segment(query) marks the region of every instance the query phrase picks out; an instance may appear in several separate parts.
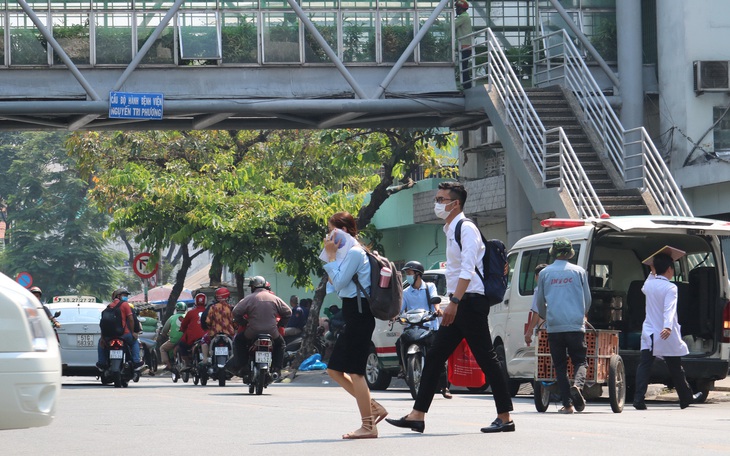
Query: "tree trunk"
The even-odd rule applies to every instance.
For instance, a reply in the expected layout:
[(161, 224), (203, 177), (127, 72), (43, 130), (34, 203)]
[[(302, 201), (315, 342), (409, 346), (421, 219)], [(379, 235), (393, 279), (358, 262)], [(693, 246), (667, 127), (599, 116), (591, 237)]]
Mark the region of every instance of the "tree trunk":
[(308, 318), (302, 334), (303, 338), (302, 345), (295, 358), (292, 362), (291, 371), (289, 378), (293, 379), (296, 375), (298, 368), (302, 361), (315, 352), (315, 338), (318, 337), (319, 317), (323, 301), (326, 295), (326, 286), (328, 279), (326, 274), (321, 280), (315, 291), (312, 304), (310, 308)]
[(184, 287), (184, 282), (192, 262), (193, 257), (190, 256), (187, 244), (186, 242), (180, 246), (182, 253), (182, 262), (176, 275), (176, 279), (171, 292), (165, 309), (163, 321), (166, 321), (175, 311), (175, 305)]
[(221, 283), (222, 271), (222, 264), (219, 255), (215, 254), (213, 257), (210, 269), (208, 274), (209, 276), (210, 285), (213, 286), (217, 285)]

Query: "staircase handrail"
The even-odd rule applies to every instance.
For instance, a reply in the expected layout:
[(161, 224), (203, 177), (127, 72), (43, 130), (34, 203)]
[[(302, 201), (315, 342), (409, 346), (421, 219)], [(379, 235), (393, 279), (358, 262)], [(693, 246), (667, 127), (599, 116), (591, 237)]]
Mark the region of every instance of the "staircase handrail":
[[(557, 127), (546, 131), (546, 137), (558, 134), (558, 140), (546, 143), (546, 163), (555, 162), (559, 168), (560, 187), (566, 191), (573, 202), (579, 218), (598, 218), (605, 214), (605, 210), (589, 180), (581, 163), (562, 127)], [(557, 146), (558, 152), (554, 154), (547, 153), (548, 146)], [(559, 160), (549, 160), (553, 155), (558, 155)], [(555, 178), (546, 180), (549, 182)]]
[[(566, 31), (561, 30), (542, 35), (533, 41), (535, 55), (544, 57), (534, 59), (535, 78), (541, 82), (549, 83), (562, 79), (564, 83), (575, 95), (589, 122), (604, 144), (609, 159), (617, 172), (626, 184), (633, 183), (638, 180), (642, 191), (648, 191), (653, 197), (661, 213), (665, 215), (692, 215), (692, 212), (650, 137), (643, 128), (638, 140), (632, 142), (628, 137), (636, 133), (635, 129), (626, 131), (591, 73), (582, 56)], [(630, 158), (636, 158), (640, 153), (642, 166), (626, 166)], [(627, 171), (640, 168), (642, 176), (636, 178), (627, 177)], [(629, 152), (633, 148), (640, 152)], [(543, 65), (545, 70), (537, 70)]]
[[(471, 41), (481, 45), (472, 45), (472, 54), (477, 56), (476, 50), (482, 51), (485, 42), (487, 58), (486, 69), (490, 91), (494, 89), (505, 110), (507, 119), (505, 123), (513, 125), (522, 142), (522, 160), (529, 159), (535, 166), (542, 180), (543, 187), (547, 184), (547, 131), (529, 99), (503, 50), (502, 45), (488, 27), (470, 35)], [(578, 212), (587, 216), (598, 217), (604, 213), (603, 207), (574, 152), (565, 133), (560, 127), (560, 137), (561, 163), (564, 159), (562, 155), (573, 155), (565, 159), (577, 172), (569, 177), (561, 170), (560, 175), (560, 190), (566, 190)], [(470, 68), (470, 74), (478, 73)], [(480, 61), (475, 58), (473, 62)]]
[[(644, 127), (638, 127), (633, 129), (625, 131), (626, 145), (626, 152), (625, 163), (631, 163), (633, 158), (637, 158), (636, 162), (641, 163), (642, 176), (627, 180), (626, 182), (643, 179), (645, 188), (651, 195), (658, 206), (668, 208), (662, 212), (666, 215), (693, 216), (692, 212), (683, 196), (679, 187), (673, 178), (671, 172)], [(630, 138), (638, 134), (638, 139), (631, 141)], [(641, 147), (628, 147), (633, 145)]]

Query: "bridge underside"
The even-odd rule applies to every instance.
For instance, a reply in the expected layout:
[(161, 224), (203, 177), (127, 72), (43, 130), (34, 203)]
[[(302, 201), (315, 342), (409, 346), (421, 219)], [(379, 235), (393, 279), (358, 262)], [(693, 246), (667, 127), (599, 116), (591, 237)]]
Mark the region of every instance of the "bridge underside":
[[(108, 93), (123, 72), (123, 68), (100, 68), (80, 69), (85, 79), (105, 100), (90, 101), (85, 91), (71, 73), (63, 68), (0, 70), (0, 130), (18, 130), (41, 129), (77, 130), (256, 129), (372, 128), (392, 127), (409, 128), (446, 127), (453, 129), (466, 129), (487, 122), (483, 111), (466, 109), (464, 96), (455, 87), (453, 65), (402, 67), (380, 98), (360, 99), (336, 68), (320, 66), (212, 67), (137, 68), (124, 85), (124, 92), (164, 93), (163, 120), (134, 120), (109, 118)], [(366, 94), (376, 94), (391, 67), (381, 66), (360, 66), (347, 68)]]

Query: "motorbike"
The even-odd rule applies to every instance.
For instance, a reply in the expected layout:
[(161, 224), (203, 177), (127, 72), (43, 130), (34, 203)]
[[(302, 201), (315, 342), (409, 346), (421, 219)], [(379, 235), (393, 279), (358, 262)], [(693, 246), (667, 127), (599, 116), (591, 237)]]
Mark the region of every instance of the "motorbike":
[(207, 374), (211, 379), (218, 380), (219, 386), (225, 386), (227, 380), (232, 379), (232, 374), (225, 368), (226, 364), (232, 355), (232, 339), (227, 335), (223, 333), (219, 333), (214, 336), (210, 343), (211, 364), (206, 363), (204, 368), (207, 369)]
[(128, 387), (129, 381), (133, 379), (140, 374), (134, 370), (131, 354), (129, 348), (122, 338), (113, 338), (108, 341), (105, 351), (107, 361), (107, 366), (104, 370), (100, 372), (100, 379), (103, 385), (113, 383), (115, 388)]
[[(206, 386), (209, 377), (207, 369), (205, 366), (205, 361), (202, 350), (202, 340), (199, 340), (194, 343), (192, 350), (192, 366), (189, 370), (192, 374), (194, 385), (199, 385)], [(185, 382), (184, 376), (186, 371), (183, 371), (183, 379)]]
[[(303, 335), (297, 335), (295, 336), (284, 336), (285, 347), (285, 351), (283, 365), (285, 367), (290, 366), (303, 343)], [(320, 326), (317, 331), (317, 336), (314, 342), (314, 353), (319, 353), (324, 357), (326, 346), (324, 327)]]
[[(158, 369), (158, 361), (156, 347), (156, 342), (152, 339), (140, 337), (139, 339), (140, 349), (140, 359), (144, 362), (147, 367), (149, 375), (154, 376)], [(140, 379), (138, 374), (133, 381), (137, 382)]]
[[(432, 344), (435, 337), (436, 332), (425, 324), (436, 319), (439, 316), (434, 312), (419, 309), (409, 311), (398, 317), (398, 321), (405, 327), (399, 339), (402, 353), (402, 361), (404, 365), (405, 379), (413, 398), (416, 399), (420, 383), (427, 351)], [(432, 297), (432, 304), (440, 303), (440, 298)]]
[(274, 379), (271, 373), (272, 360), (273, 354), (273, 346), (274, 342), (269, 334), (260, 334), (254, 342), (250, 346), (248, 355), (250, 368), (249, 373), (244, 379), (244, 383), (248, 383), (249, 387), (249, 394), (261, 395), (263, 391)]

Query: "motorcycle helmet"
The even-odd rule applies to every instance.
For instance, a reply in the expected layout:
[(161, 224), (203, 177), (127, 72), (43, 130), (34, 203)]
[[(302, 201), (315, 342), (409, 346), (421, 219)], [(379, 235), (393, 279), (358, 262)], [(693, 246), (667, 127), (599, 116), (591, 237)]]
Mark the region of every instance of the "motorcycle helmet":
[(204, 306), (207, 302), (207, 296), (203, 293), (197, 293), (194, 298), (196, 306), (200, 306), (202, 305)]
[(176, 312), (185, 312), (187, 309), (187, 305), (183, 302), (179, 301), (175, 304), (175, 308)]
[(420, 276), (423, 275), (424, 271), (425, 271), (423, 266), (420, 262), (416, 261), (410, 261), (406, 263), (402, 269), (403, 274), (409, 270), (411, 270), (415, 273)]
[(265, 288), (267, 283), (265, 278), (261, 276), (256, 276), (252, 278), (251, 278), (249, 283), (249, 287), (250, 287), (252, 291), (259, 288)]
[(33, 294), (37, 294), (42, 296), (42, 291), (39, 287), (35, 286), (33, 287), (32, 287), (28, 290)]
[(123, 294), (129, 295), (130, 294), (128, 290), (125, 288), (118, 288), (120, 289), (116, 289), (112, 294), (112, 300), (116, 299), (118, 297)]
[(223, 287), (221, 287), (215, 290), (215, 297), (217, 301), (221, 301), (226, 300), (230, 297), (230, 292), (227, 288)]
[(454, 7), (457, 9), (466, 10), (469, 8), (469, 3), (465, 0), (456, 0), (454, 3)]

